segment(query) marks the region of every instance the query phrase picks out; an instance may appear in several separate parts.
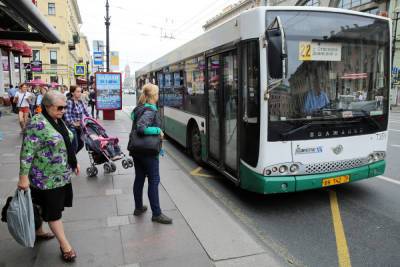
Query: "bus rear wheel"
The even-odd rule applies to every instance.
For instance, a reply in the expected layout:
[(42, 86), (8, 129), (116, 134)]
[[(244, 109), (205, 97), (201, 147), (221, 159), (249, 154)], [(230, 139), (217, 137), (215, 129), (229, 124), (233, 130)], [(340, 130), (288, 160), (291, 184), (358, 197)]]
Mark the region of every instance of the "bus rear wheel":
[(201, 153), (201, 139), (199, 130), (197, 126), (195, 125), (194, 124), (191, 128), (191, 151), (190, 151), (193, 158), (197, 163), (201, 163), (202, 162)]

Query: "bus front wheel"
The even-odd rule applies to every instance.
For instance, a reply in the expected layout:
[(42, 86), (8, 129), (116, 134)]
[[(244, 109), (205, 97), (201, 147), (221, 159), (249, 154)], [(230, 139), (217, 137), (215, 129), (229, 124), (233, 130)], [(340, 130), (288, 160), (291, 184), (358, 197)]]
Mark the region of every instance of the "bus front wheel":
[(201, 141), (200, 132), (196, 124), (191, 127), (191, 154), (193, 158), (197, 163), (201, 163), (202, 162), (201, 153)]

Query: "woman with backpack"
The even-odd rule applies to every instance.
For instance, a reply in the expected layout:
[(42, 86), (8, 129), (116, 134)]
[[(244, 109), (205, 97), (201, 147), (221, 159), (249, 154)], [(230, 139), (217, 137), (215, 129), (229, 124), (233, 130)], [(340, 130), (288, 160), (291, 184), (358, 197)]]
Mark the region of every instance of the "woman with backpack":
[[(163, 224), (172, 224), (172, 219), (163, 214), (160, 207), (158, 186), (160, 182), (159, 165), (159, 155), (146, 153), (138, 149), (134, 149), (128, 144), (128, 148), (132, 157), (133, 157), (135, 169), (135, 179), (133, 189), (135, 204), (134, 216), (138, 216), (144, 213), (148, 209), (143, 203), (143, 189), (146, 176), (148, 177), (148, 195), (152, 212), (152, 221)], [(146, 136), (158, 137), (160, 147), (164, 135), (161, 129), (161, 121), (156, 104), (158, 102), (159, 94), (159, 90), (158, 86), (149, 83), (143, 86), (142, 93), (139, 99), (139, 104), (133, 111), (131, 115), (133, 122), (130, 139), (134, 136), (137, 138), (146, 138)], [(130, 143), (134, 143), (135, 140), (129, 140)], [(132, 135), (135, 130), (136, 134)]]
[(67, 100), (67, 108), (64, 119), (68, 127), (74, 135), (74, 139), (73, 140), (72, 145), (76, 154), (83, 148), (84, 144), (81, 137), (82, 133), (81, 125), (80, 124), (84, 117), (91, 117), (87, 111), (86, 107), (81, 99), (82, 92), (82, 88), (78, 86), (70, 86), (70, 92), (71, 97)]

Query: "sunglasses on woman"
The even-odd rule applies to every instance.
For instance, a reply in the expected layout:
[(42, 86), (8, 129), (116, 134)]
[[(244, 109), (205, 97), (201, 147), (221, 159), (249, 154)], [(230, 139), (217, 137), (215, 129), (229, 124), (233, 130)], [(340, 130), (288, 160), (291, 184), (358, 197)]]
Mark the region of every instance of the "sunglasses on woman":
[(56, 106), (57, 110), (58, 111), (62, 111), (67, 109), (67, 106)]

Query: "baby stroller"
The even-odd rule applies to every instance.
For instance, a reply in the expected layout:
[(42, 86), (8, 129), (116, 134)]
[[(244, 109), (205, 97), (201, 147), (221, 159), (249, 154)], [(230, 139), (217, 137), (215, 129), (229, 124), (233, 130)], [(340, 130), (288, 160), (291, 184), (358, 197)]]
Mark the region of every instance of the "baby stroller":
[(88, 152), (91, 166), (86, 169), (87, 177), (93, 177), (98, 174), (98, 170), (96, 166), (104, 163), (103, 167), (105, 173), (111, 173), (115, 172), (117, 168), (114, 162), (122, 159), (122, 168), (127, 169), (133, 167), (133, 160), (127, 157), (121, 150), (118, 144), (119, 139), (115, 137), (109, 137), (107, 134), (105, 129), (95, 120), (89, 117), (85, 117), (81, 123), (82, 133), (82, 138), (85, 144), (86, 149)]

